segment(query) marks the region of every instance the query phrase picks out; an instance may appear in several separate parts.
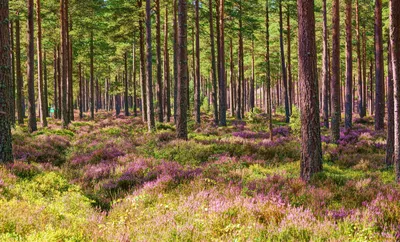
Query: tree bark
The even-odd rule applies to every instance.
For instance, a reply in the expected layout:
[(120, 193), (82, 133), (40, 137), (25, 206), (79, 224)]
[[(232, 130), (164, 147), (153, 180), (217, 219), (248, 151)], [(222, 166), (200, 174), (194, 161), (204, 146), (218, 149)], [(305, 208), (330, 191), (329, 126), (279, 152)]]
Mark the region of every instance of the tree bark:
[(128, 76), (127, 59), (127, 52), (125, 52), (124, 57), (124, 70), (125, 68), (124, 77), (124, 108), (125, 116), (129, 116), (129, 102), (128, 95), (129, 97), (128, 86)]
[(388, 85), (387, 100), (387, 112), (388, 116), (387, 125), (388, 127), (387, 134), (386, 159), (386, 163), (387, 167), (393, 165), (394, 143), (394, 108), (394, 91), (393, 74), (392, 63), (391, 52), (391, 48), (390, 37), (388, 40), (388, 72), (387, 81)]
[(171, 121), (171, 97), (170, 72), (169, 59), (168, 38), (168, 9), (166, 6), (165, 10), (165, 14), (164, 33), (164, 76), (165, 96), (164, 94), (165, 102), (165, 106), (164, 104), (166, 116), (166, 121), (169, 122)]
[(214, 36), (213, 15), (212, 0), (209, 0), (209, 16), (210, 32), (211, 52), (211, 57), (212, 71), (211, 69), (212, 75), (212, 87), (213, 85), (212, 101), (214, 110), (214, 122), (217, 126), (219, 123), (218, 109), (217, 96), (217, 91), (218, 93), (217, 84), (217, 71), (215, 59), (215, 51)]
[(155, 0), (156, 10), (156, 49), (157, 71), (157, 88), (158, 110), (158, 119), (159, 123), (164, 121), (163, 106), (163, 92), (162, 73), (162, 69), (161, 48), (161, 22), (160, 18), (161, 14), (160, 5), (160, 0)]
[(187, 94), (188, 90), (187, 89), (188, 86), (187, 59), (187, 4), (186, 0), (178, 0), (178, 13), (179, 11), (178, 20), (178, 82), (178, 92), (177, 101), (178, 105), (177, 110), (177, 127), (176, 131), (178, 139), (187, 139)]
[(396, 178), (397, 182), (400, 182), (400, 0), (390, 0), (389, 6), (390, 10), (390, 33), (391, 51), (394, 88), (394, 161), (396, 174)]
[(27, 24), (27, 40), (28, 44), (27, 53), (27, 61), (28, 95), (28, 110), (29, 108), (28, 116), (29, 120), (28, 125), (28, 129), (30, 133), (31, 133), (37, 130), (36, 116), (35, 97), (34, 73), (34, 15), (34, 4), (33, 0), (27, 0), (28, 11)]
[(224, 36), (225, 32), (224, 27), (224, 0), (219, 0), (219, 17), (220, 17), (219, 21), (219, 26), (220, 30), (219, 31), (220, 36), (219, 37), (220, 42), (219, 49), (220, 49), (219, 54), (219, 64), (220, 62), (219, 71), (219, 106), (219, 123), (222, 127), (227, 125), (226, 120), (226, 107), (227, 103), (226, 98), (226, 93), (225, 60), (225, 41)]
[(360, 23), (359, 8), (359, 0), (356, 0), (356, 28), (357, 44), (356, 48), (357, 54), (357, 71), (358, 91), (358, 106), (360, 118), (361, 118), (365, 117), (364, 96), (362, 69), (362, 60), (363, 60), (361, 52), (361, 41), (360, 30), (360, 26), (359, 21)]
[(384, 81), (384, 71), (383, 52), (383, 48), (382, 25), (382, 0), (376, 0), (375, 3), (375, 76), (376, 80), (375, 91), (375, 130), (384, 130), (385, 106)]
[(148, 131), (151, 132), (155, 131), (154, 107), (153, 102), (153, 95), (152, 72), (152, 57), (151, 24), (151, 0), (146, 0), (146, 48), (147, 46), (146, 53), (147, 60), (146, 65), (146, 77), (147, 105), (147, 109)]
[(282, 9), (282, 0), (279, 0), (279, 16), (280, 20), (279, 24), (280, 28), (280, 47), (281, 63), (282, 77), (284, 88), (284, 95), (285, 107), (286, 123), (289, 123), (290, 121), (289, 99), (288, 92), (287, 77), (287, 73), (285, 61), (284, 47), (283, 38), (283, 28)]
[(353, 77), (352, 54), (352, 0), (346, 0), (346, 86), (345, 109), (345, 128), (349, 130), (352, 126), (353, 101)]
[[(0, 0), (0, 66), (3, 68), (0, 68), (0, 163), (7, 163), (13, 161), (12, 146), (11, 128), (9, 108), (9, 97), (12, 78), (11, 68), (12, 68), (10, 47), (9, 22), (9, 0)], [(29, 13), (31, 13), (33, 18), (33, 9), (29, 9)], [(32, 6), (29, 7), (33, 7), (33, 3), (32, 1)]]
[(91, 120), (94, 120), (94, 101), (95, 103), (94, 94), (94, 44), (93, 29), (90, 34), (91, 34), (90, 45), (90, 104)]
[(196, 59), (196, 63), (195, 88), (195, 114), (196, 124), (200, 124), (201, 120), (200, 119), (200, 108), (201, 104), (200, 87), (200, 79), (201, 81), (200, 72), (200, 38), (199, 13), (199, 0), (195, 0), (195, 19), (196, 35), (195, 39)]
[(268, 117), (268, 121), (270, 136), (271, 141), (273, 140), (273, 136), (272, 115), (272, 110), (271, 89), (271, 85), (270, 64), (270, 44), (269, 23), (269, 0), (266, 0), (266, 18), (265, 22), (266, 26), (266, 53), (265, 57), (266, 67), (266, 85), (267, 91), (266, 95), (267, 97), (266, 110)]
[(333, 11), (332, 23), (333, 27), (332, 34), (332, 67), (331, 88), (332, 110), (332, 116), (331, 120), (332, 132), (332, 140), (335, 142), (339, 141), (340, 135), (341, 106), (340, 103), (341, 96), (340, 87), (340, 31), (339, 27), (340, 23), (339, 7), (339, 0), (333, 0)]
[(24, 101), (24, 95), (23, 91), (24, 89), (23, 85), (23, 81), (21, 65), (21, 53), (20, 32), (20, 23), (19, 16), (18, 14), (16, 21), (16, 32), (15, 36), (16, 40), (16, 69), (17, 93), (16, 100), (17, 116), (18, 124), (20, 125), (24, 124), (24, 119), (25, 115), (24, 110), (24, 104), (23, 99)]
[(319, 113), (318, 87), (317, 68), (317, 58), (315, 36), (315, 34), (314, 0), (297, 0), (298, 10), (298, 17), (299, 29), (298, 33), (299, 53), (299, 76), (301, 96), (301, 100), (300, 104), (301, 108), (301, 120), (302, 126), (301, 131), (302, 137), (301, 174), (301, 178), (306, 181), (309, 181), (315, 173), (322, 171), (322, 154), (320, 130)]
[(42, 54), (42, 38), (41, 17), (41, 2), (42, 1), (38, 0), (36, 2), (36, 9), (37, 25), (38, 29), (37, 34), (37, 55), (38, 67), (37, 65), (38, 71), (38, 94), (40, 117), (40, 121), (42, 125), (42, 127), (47, 127), (47, 108), (45, 105), (44, 87), (43, 76), (43, 70), (42, 63), (43, 65)]
[(323, 108), (323, 112), (324, 126), (329, 129), (329, 84), (330, 86), (329, 79), (329, 67), (328, 46), (328, 38), (327, 21), (327, 17), (326, 0), (323, 0), (323, 44), (322, 65), (322, 81), (323, 102), (322, 101)]

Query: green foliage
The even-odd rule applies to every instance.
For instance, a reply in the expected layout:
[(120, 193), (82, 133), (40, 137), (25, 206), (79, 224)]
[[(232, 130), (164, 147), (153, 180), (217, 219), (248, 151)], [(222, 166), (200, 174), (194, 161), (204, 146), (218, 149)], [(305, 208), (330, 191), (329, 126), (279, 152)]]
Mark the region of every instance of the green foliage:
[(290, 119), (290, 123), (289, 125), (291, 129), (291, 132), (295, 135), (299, 137), (301, 134), (301, 120), (300, 111), (297, 107), (293, 106), (292, 110), (292, 114)]

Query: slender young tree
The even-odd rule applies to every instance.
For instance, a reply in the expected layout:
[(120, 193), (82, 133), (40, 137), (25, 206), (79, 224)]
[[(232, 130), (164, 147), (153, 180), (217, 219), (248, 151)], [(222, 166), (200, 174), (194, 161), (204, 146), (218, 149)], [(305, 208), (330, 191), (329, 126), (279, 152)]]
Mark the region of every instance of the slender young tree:
[(224, 0), (219, 0), (219, 18), (220, 16), (219, 23), (219, 38), (220, 42), (219, 49), (219, 64), (220, 62), (219, 71), (219, 116), (219, 123), (222, 127), (227, 125), (226, 120), (227, 98), (226, 100), (227, 91), (226, 89), (226, 85), (225, 58), (225, 40), (224, 36), (225, 32), (224, 26), (225, 26), (224, 20), (225, 16), (224, 9)]
[(124, 89), (124, 112), (125, 116), (129, 116), (130, 115), (129, 110), (129, 102), (128, 95), (129, 97), (128, 86), (128, 72), (127, 63), (128, 59), (127, 55), (128, 55), (126, 51), (124, 54)]
[(214, 123), (218, 125), (219, 123), (218, 109), (217, 98), (217, 91), (218, 93), (217, 84), (217, 70), (215, 58), (215, 53), (214, 34), (213, 17), (213, 13), (212, 0), (209, 0), (209, 20), (210, 28), (211, 56), (211, 60), (212, 68), (211, 72), (212, 76), (212, 84), (213, 88), (212, 95), (212, 100), (214, 111)]
[(357, 56), (357, 71), (358, 91), (358, 109), (360, 117), (361, 118), (365, 117), (364, 98), (364, 90), (362, 70), (362, 62), (363, 58), (361, 52), (361, 44), (360, 25), (359, 0), (356, 0), (356, 12), (355, 10), (356, 16), (356, 32), (357, 42), (356, 46)]
[(383, 130), (384, 128), (385, 109), (384, 78), (384, 71), (383, 52), (383, 48), (382, 25), (382, 0), (376, 0), (375, 3), (375, 76), (376, 80), (375, 91), (375, 130)]
[[(143, 11), (140, 11), (139, 26), (139, 37), (140, 57), (140, 65), (141, 93), (141, 98), (142, 104), (141, 102), (142, 118), (143, 122), (147, 122), (147, 104), (146, 83), (145, 52), (144, 47), (145, 49), (143, 21), (144, 17), (143, 15)], [(142, 6), (142, 0), (139, 0), (139, 6), (137, 7), (141, 8)]]
[(345, 128), (349, 130), (352, 126), (353, 101), (353, 77), (352, 54), (352, 0), (346, 0), (346, 57), (346, 81), (345, 116)]
[(200, 124), (200, 108), (201, 104), (200, 95), (200, 83), (201, 79), (200, 74), (200, 37), (199, 16), (199, 0), (195, 0), (195, 19), (196, 35), (195, 40), (196, 46), (195, 44), (196, 54), (196, 65), (195, 86), (195, 119), (197, 124)]
[(13, 161), (12, 148), (11, 125), (10, 121), (9, 104), (10, 85), (12, 81), (11, 70), (11, 58), (10, 49), (11, 47), (8, 22), (9, 16), (9, 0), (0, 0), (0, 66), (3, 68), (0, 68), (0, 163), (7, 163)]
[(147, 59), (146, 66), (146, 81), (147, 103), (147, 117), (148, 131), (152, 133), (155, 129), (154, 109), (153, 100), (153, 95), (152, 72), (152, 57), (151, 24), (151, 0), (146, 0), (146, 55)]
[(332, 61), (331, 91), (332, 113), (331, 127), (332, 131), (332, 139), (335, 143), (340, 139), (340, 123), (341, 117), (340, 94), (340, 31), (339, 27), (340, 25), (339, 4), (339, 0), (333, 0), (332, 21), (333, 28), (332, 31)]
[(168, 39), (168, 8), (166, 5), (165, 12), (164, 35), (164, 76), (165, 96), (164, 94), (165, 101), (165, 105), (164, 105), (166, 116), (166, 121), (169, 122), (171, 121), (171, 95), (170, 74), (169, 58)]
[(271, 89), (270, 60), (270, 44), (269, 23), (269, 0), (266, 0), (266, 18), (265, 22), (266, 26), (266, 53), (265, 57), (266, 67), (266, 78), (267, 98), (267, 102), (266, 106), (267, 106), (266, 110), (268, 117), (268, 121), (271, 141), (273, 140), (273, 136), (272, 117), (272, 106), (271, 93)]
[(28, 110), (29, 108), (28, 117), (29, 118), (28, 125), (28, 129), (31, 133), (37, 130), (36, 112), (35, 99), (34, 71), (34, 13), (34, 4), (33, 0), (27, 0), (28, 13), (27, 24), (27, 39), (28, 45), (27, 52), (27, 61), (28, 95)]
[(90, 34), (90, 106), (91, 120), (94, 120), (94, 44), (93, 29)]
[(23, 81), (21, 63), (21, 53), (20, 32), (20, 25), (19, 14), (17, 14), (17, 17), (15, 25), (16, 27), (15, 42), (16, 40), (16, 75), (17, 93), (16, 100), (17, 116), (18, 124), (21, 125), (24, 123), (24, 115), (25, 117), (23, 99), (24, 95), (23, 90), (24, 90), (23, 85)]
[(396, 178), (397, 182), (400, 182), (400, 0), (390, 0), (389, 6), (390, 24), (390, 33), (391, 51), (392, 65), (394, 88), (394, 161), (396, 174)]
[(302, 142), (301, 169), (301, 178), (306, 181), (310, 181), (310, 180), (314, 174), (322, 170), (322, 154), (320, 130), (319, 109), (318, 91), (317, 64), (317, 59), (315, 33), (314, 0), (297, 0), (298, 12), (298, 21), (299, 25), (298, 29), (299, 57), (299, 75), (301, 98), (300, 104), (301, 110), (301, 138)]
[(158, 119), (159, 123), (164, 121), (163, 106), (163, 93), (162, 72), (162, 68), (161, 47), (161, 19), (160, 0), (155, 0), (156, 10), (156, 49), (157, 71), (157, 88), (158, 110)]
[(284, 91), (285, 107), (286, 123), (289, 123), (290, 121), (289, 99), (288, 92), (287, 77), (287, 73), (285, 61), (284, 47), (283, 38), (283, 28), (282, 9), (282, 0), (279, 0), (279, 14), (280, 42), (280, 47), (281, 63), (282, 77), (283, 79)]
[(387, 127), (388, 125), (387, 134), (386, 157), (386, 166), (388, 167), (392, 165), (393, 165), (394, 142), (394, 94), (393, 73), (391, 55), (391, 51), (390, 36), (388, 39), (388, 68), (387, 85), (388, 89), (387, 94)]
[(177, 127), (176, 131), (178, 139), (187, 139), (187, 101), (187, 97), (188, 87), (187, 82), (188, 84), (187, 59), (188, 61), (187, 52), (187, 0), (178, 0), (178, 13), (179, 11), (178, 20), (178, 77), (178, 92), (177, 101), (178, 105), (177, 110)]
[(47, 108), (45, 105), (45, 100), (44, 102), (45, 97), (44, 92), (43, 71), (42, 48), (42, 37), (41, 16), (41, 2), (42, 1), (38, 0), (36, 2), (36, 7), (37, 29), (38, 27), (37, 34), (37, 58), (38, 66), (37, 64), (38, 72), (38, 89), (39, 103), (40, 121), (43, 127), (47, 127), (47, 118), (46, 112), (47, 114)]
[(327, 15), (326, 0), (323, 0), (323, 44), (322, 65), (322, 82), (323, 102), (322, 101), (323, 108), (323, 112), (324, 126), (329, 129), (329, 89), (330, 85), (329, 78), (329, 68), (328, 47), (328, 40), (327, 19)]

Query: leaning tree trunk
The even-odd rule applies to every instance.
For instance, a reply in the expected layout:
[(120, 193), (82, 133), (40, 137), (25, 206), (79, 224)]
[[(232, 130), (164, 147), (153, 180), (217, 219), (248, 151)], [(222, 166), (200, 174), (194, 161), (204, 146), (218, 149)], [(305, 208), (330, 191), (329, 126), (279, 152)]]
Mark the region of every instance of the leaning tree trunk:
[(319, 111), (318, 89), (317, 66), (317, 59), (315, 33), (314, 0), (298, 0), (298, 21), (299, 25), (298, 29), (299, 57), (299, 75), (301, 98), (300, 104), (301, 110), (301, 135), (302, 143), (301, 170), (301, 178), (306, 181), (310, 181), (310, 180), (314, 174), (322, 170), (322, 154), (320, 130)]
[[(8, 0), (0, 0), (0, 66), (3, 68), (0, 68), (0, 163), (7, 163), (13, 161), (12, 148), (11, 125), (10, 121), (9, 104), (8, 102), (9, 100), (10, 89), (12, 80), (11, 71), (11, 65), (10, 40), (8, 21), (9, 17), (9, 5)], [(33, 7), (33, 1), (32, 4)]]
[(186, 0), (178, 0), (178, 13), (179, 11), (178, 20), (178, 82), (178, 92), (177, 101), (178, 105), (177, 110), (177, 137), (181, 139), (187, 139), (187, 113), (188, 109), (187, 104), (187, 97), (188, 87), (187, 82), (188, 84), (187, 51), (187, 4)]
[(27, 22), (27, 39), (28, 45), (27, 52), (27, 61), (28, 95), (28, 110), (29, 108), (28, 117), (29, 118), (28, 125), (28, 129), (30, 133), (31, 133), (37, 130), (36, 116), (35, 99), (34, 71), (34, 60), (35, 62), (34, 55), (34, 5), (33, 0), (27, 0), (28, 9)]
[(352, 0), (346, 0), (346, 86), (345, 109), (345, 128), (349, 130), (352, 126), (353, 99), (353, 78), (352, 55)]
[(390, 0), (390, 35), (392, 59), (392, 64), (394, 87), (394, 161), (395, 165), (396, 177), (397, 182), (400, 182), (400, 0)]
[(154, 109), (153, 100), (153, 95), (152, 72), (152, 58), (151, 25), (151, 0), (146, 0), (146, 55), (147, 59), (146, 66), (146, 81), (147, 103), (147, 109), (148, 131), (152, 133), (155, 129)]
[(383, 52), (383, 48), (382, 25), (382, 0), (376, 0), (375, 3), (375, 76), (376, 80), (375, 91), (375, 130), (384, 130), (385, 105), (384, 82), (384, 73)]
[(331, 123), (332, 129), (332, 139), (335, 143), (340, 139), (340, 122), (341, 118), (340, 93), (340, 31), (339, 27), (340, 23), (339, 7), (339, 0), (333, 0), (333, 13), (332, 22), (333, 27), (332, 38), (332, 61), (331, 91), (332, 113)]

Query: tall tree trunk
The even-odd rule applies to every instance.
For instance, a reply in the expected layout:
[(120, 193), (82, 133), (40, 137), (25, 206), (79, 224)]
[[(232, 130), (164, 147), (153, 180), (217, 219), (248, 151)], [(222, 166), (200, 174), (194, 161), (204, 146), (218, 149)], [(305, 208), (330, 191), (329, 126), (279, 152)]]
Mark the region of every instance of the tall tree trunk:
[(287, 8), (287, 70), (288, 84), (289, 102), (289, 106), (290, 116), (292, 113), (292, 109), (294, 92), (293, 85), (292, 76), (291, 57), (291, 33), (290, 14), (290, 5), (288, 5)]
[(79, 70), (78, 76), (79, 74), (79, 115), (80, 119), (83, 119), (83, 88), (82, 71), (81, 63), (79, 63), (78, 72)]
[(55, 46), (53, 52), (53, 79), (54, 77), (53, 84), (53, 90), (54, 94), (53, 96), (54, 114), (54, 118), (58, 119), (58, 82), (57, 63), (57, 49)]
[(19, 16), (18, 14), (16, 21), (16, 70), (17, 90), (16, 102), (17, 112), (17, 116), (18, 124), (21, 125), (24, 123), (24, 115), (25, 117), (24, 109), (24, 105), (23, 101), (24, 99), (24, 95), (23, 91), (24, 89), (23, 84), (23, 80), (21, 66), (21, 54), (20, 33), (20, 23)]
[(173, 11), (174, 16), (173, 23), (174, 33), (173, 40), (174, 38), (173, 48), (174, 52), (173, 55), (174, 61), (173, 59), (174, 83), (174, 119), (175, 125), (177, 122), (177, 110), (178, 102), (177, 104), (178, 88), (178, 29), (177, 10), (177, 0), (174, 0), (174, 13)]
[[(147, 104), (146, 83), (145, 52), (144, 47), (145, 49), (144, 35), (143, 20), (144, 18), (142, 10), (140, 13), (139, 27), (140, 43), (139, 41), (140, 51), (140, 63), (141, 83), (141, 95), (142, 101), (141, 105), (142, 109), (142, 118), (143, 122), (147, 122)], [(141, 8), (142, 4), (142, 0), (140, 0), (139, 3), (139, 8)]]
[(178, 77), (178, 92), (177, 101), (178, 105), (177, 110), (177, 137), (180, 139), (187, 139), (187, 100), (188, 85), (187, 58), (187, 0), (178, 0), (178, 13), (179, 11), (178, 20)]
[(242, 101), (243, 103), (242, 96), (242, 85), (244, 73), (243, 72), (243, 33), (242, 27), (243, 29), (242, 16), (242, 0), (240, 0), (239, 3), (239, 31), (238, 35), (239, 39), (238, 62), (238, 69), (237, 90), (237, 94), (236, 115), (236, 119), (241, 120), (243, 116), (243, 110)]
[(68, 89), (69, 93), (68, 97), (69, 121), (69, 122), (74, 121), (74, 111), (73, 98), (74, 100), (73, 91), (73, 55), (72, 42), (72, 38), (70, 35), (69, 31), (72, 30), (72, 20), (69, 20), (68, 15), (69, 11), (68, 10), (68, 1), (67, 4), (66, 12), (67, 20), (66, 19), (67, 26), (67, 30), (68, 50)]
[(267, 99), (266, 110), (268, 117), (268, 122), (270, 134), (270, 138), (272, 142), (273, 138), (273, 134), (272, 117), (272, 109), (271, 90), (271, 86), (270, 65), (270, 44), (269, 23), (269, 0), (266, 0), (266, 18), (265, 22), (266, 26), (266, 53), (265, 57), (266, 67), (266, 82), (267, 94), (266, 92)]
[(299, 75), (301, 98), (300, 106), (301, 106), (301, 137), (302, 142), (301, 169), (301, 178), (306, 181), (310, 181), (310, 180), (314, 174), (322, 170), (322, 154), (320, 130), (319, 111), (318, 89), (317, 66), (317, 58), (315, 36), (315, 34), (314, 0), (297, 0), (298, 10), (298, 17), (299, 29), (298, 33), (299, 53)]
[(255, 61), (254, 38), (252, 38), (251, 51), (251, 65), (252, 75), (250, 80), (250, 84), (249, 97), (250, 110), (253, 111), (255, 106)]
[(230, 102), (231, 116), (234, 117), (235, 113), (235, 92), (236, 94), (235, 88), (234, 69), (234, 65), (233, 46), (233, 41), (231, 37), (230, 39), (230, 91), (231, 89), (230, 96)]
[(94, 120), (94, 43), (93, 30), (91, 31), (90, 50), (90, 104), (91, 120)]
[(159, 122), (163, 122), (164, 117), (163, 110), (163, 93), (162, 72), (162, 68), (161, 47), (161, 22), (160, 18), (161, 14), (160, 5), (160, 0), (155, 0), (156, 10), (156, 49), (157, 71), (157, 88), (158, 110), (158, 120)]
[[(36, 116), (35, 99), (34, 71), (34, 13), (34, 4), (33, 0), (27, 0), (28, 11), (27, 20), (27, 39), (28, 45), (27, 52), (27, 61), (28, 95), (28, 110), (29, 108), (28, 116), (29, 120), (28, 125), (28, 129), (30, 133), (31, 133), (37, 130)], [(8, 38), (8, 32), (7, 35)]]
[(284, 93), (285, 109), (286, 119), (286, 123), (289, 123), (290, 121), (289, 99), (288, 93), (287, 76), (287, 72), (286, 68), (284, 51), (283, 34), (283, 28), (282, 9), (282, 0), (279, 0), (279, 15), (280, 21), (279, 19), (280, 31), (280, 47), (281, 61), (282, 79), (284, 87)]
[(392, 59), (393, 80), (394, 84), (394, 161), (395, 165), (396, 177), (397, 182), (400, 182), (400, 0), (390, 0), (389, 6), (390, 10), (390, 35)]
[(124, 90), (124, 108), (125, 116), (129, 116), (129, 102), (128, 95), (129, 97), (128, 86), (128, 76), (127, 59), (127, 52), (125, 52), (124, 57), (124, 70), (125, 68), (124, 77)]
[(362, 62), (361, 45), (360, 26), (359, 21), (360, 23), (359, 8), (359, 0), (356, 0), (356, 28), (357, 44), (356, 48), (357, 54), (357, 71), (358, 91), (358, 106), (360, 118), (361, 118), (365, 117), (364, 104), (363, 82), (362, 69)]
[(385, 106), (384, 81), (384, 71), (383, 52), (383, 48), (382, 25), (382, 0), (376, 0), (375, 3), (375, 75), (376, 79), (375, 92), (375, 130), (384, 130)]
[(335, 143), (340, 139), (340, 129), (341, 111), (340, 98), (341, 100), (340, 93), (340, 31), (339, 27), (340, 23), (339, 7), (339, 0), (333, 0), (333, 8), (332, 13), (333, 11), (332, 23), (333, 27), (332, 34), (332, 67), (331, 88), (332, 110), (331, 127), (332, 125), (332, 139)]
[(42, 54), (42, 38), (41, 17), (41, 2), (42, 1), (38, 0), (36, 2), (36, 9), (37, 25), (38, 29), (37, 34), (37, 46), (38, 76), (38, 93), (40, 117), (40, 121), (42, 125), (42, 127), (47, 127), (47, 106), (46, 108), (45, 103), (43, 76), (43, 70), (42, 63), (43, 65)]
[(165, 106), (164, 104), (166, 115), (166, 121), (169, 122), (171, 121), (171, 97), (170, 72), (169, 59), (168, 38), (168, 8), (166, 5), (165, 12), (164, 35), (164, 76), (165, 96), (164, 94), (165, 102)]
[(352, 126), (353, 101), (353, 77), (352, 54), (352, 0), (346, 0), (346, 86), (345, 109), (345, 128), (349, 130)]
[[(120, 115), (121, 107), (122, 106), (121, 103), (121, 94), (118, 92), (115, 96), (115, 104), (116, 116), (118, 117)], [(116, 84), (119, 83), (118, 77), (116, 74), (115, 78), (115, 82)]]
[[(12, 148), (11, 125), (10, 121), (9, 104), (10, 85), (12, 81), (11, 70), (11, 54), (9, 50), (11, 49), (10, 42), (9, 28), (8, 24), (9, 14), (9, 4), (8, 0), (0, 0), (0, 66), (3, 68), (0, 68), (0, 163), (7, 163), (13, 161)], [(32, 8), (27, 13), (31, 13), (33, 17)], [(33, 1), (32, 5), (28, 7), (33, 7)], [(27, 15), (30, 17), (31, 15)]]
[(374, 102), (375, 102), (374, 99), (374, 87), (373, 82), (374, 84), (373, 75), (373, 62), (371, 59), (370, 64), (370, 114), (371, 116), (374, 115), (374, 109), (375, 107)]
[(135, 43), (134, 43), (132, 48), (133, 52), (132, 51), (133, 65), (133, 103), (134, 117), (137, 117), (137, 90), (136, 73), (136, 52)]
[(211, 52), (211, 60), (212, 68), (211, 72), (212, 76), (212, 84), (213, 88), (212, 93), (212, 99), (214, 115), (214, 122), (217, 126), (219, 123), (218, 111), (217, 94), (218, 91), (217, 86), (217, 70), (215, 58), (215, 51), (214, 36), (213, 15), (212, 0), (209, 0), (209, 16), (210, 32)]
[(367, 108), (367, 98), (368, 100), (367, 93), (367, 66), (366, 47), (366, 37), (365, 26), (363, 26), (362, 40), (362, 77), (363, 97), (362, 102), (363, 100), (362, 107), (363, 105), (362, 113), (360, 116), (364, 117), (366, 116)]
[(67, 54), (68, 56), (67, 49), (67, 33), (66, 29), (67, 27), (65, 21), (66, 16), (65, 10), (66, 4), (66, 0), (60, 0), (60, 10), (61, 32), (61, 63), (60, 63), (62, 70), (60, 74), (61, 76), (61, 86), (62, 94), (60, 91), (60, 94), (62, 98), (61, 110), (62, 124), (63, 128), (67, 128), (69, 122), (68, 109), (68, 104), (67, 100), (68, 96), (68, 64), (67, 60), (68, 60)]
[(227, 125), (226, 120), (226, 107), (227, 103), (226, 98), (226, 91), (225, 62), (225, 46), (224, 31), (225, 33), (224, 26), (224, 16), (225, 18), (224, 9), (224, 0), (219, 0), (219, 18), (220, 16), (219, 22), (220, 20), (219, 26), (220, 30), (219, 32), (220, 36), (219, 37), (220, 43), (219, 50), (220, 48), (219, 59), (219, 64), (220, 62), (219, 71), (219, 107), (219, 123), (222, 127)]
[(328, 38), (327, 21), (327, 17), (326, 0), (323, 0), (323, 44), (322, 65), (322, 84), (323, 102), (322, 101), (323, 108), (323, 112), (324, 126), (329, 129), (329, 88), (330, 84), (329, 79), (329, 67), (328, 46)]
[(392, 165), (393, 165), (394, 143), (394, 134), (395, 136), (394, 129), (394, 91), (393, 74), (392, 63), (391, 52), (391, 48), (390, 37), (388, 40), (388, 69), (387, 84), (388, 82), (387, 109), (388, 117), (387, 124), (388, 128), (387, 133), (386, 160), (386, 164), (388, 167)]
[(11, 49), (10, 53), (11, 65), (11, 78), (9, 90), (10, 94), (9, 99), (10, 99), (10, 103), (9, 107), (10, 111), (10, 122), (12, 126), (15, 126), (16, 122), (15, 109), (15, 87), (16, 83), (15, 76), (15, 58), (14, 39), (14, 35), (13, 22), (9, 20), (9, 32)]
[(43, 66), (44, 82), (44, 91), (43, 89), (44, 95), (44, 104), (46, 115), (45, 113), (46, 118), (49, 117), (49, 113), (48, 109), (49, 105), (48, 104), (48, 83), (47, 66), (47, 56), (45, 51), (44, 54)]
[(195, 0), (195, 18), (196, 36), (195, 40), (196, 58), (196, 63), (195, 88), (195, 115), (196, 123), (200, 125), (200, 109), (201, 103), (200, 86), (200, 82), (201, 78), (200, 73), (200, 39), (199, 14), (199, 0)]
[(152, 58), (151, 25), (151, 0), (146, 0), (146, 48), (147, 46), (146, 53), (147, 60), (146, 65), (146, 77), (147, 105), (147, 109), (148, 131), (152, 133), (155, 129), (154, 109), (153, 102), (153, 95), (152, 72)]
[(62, 81), (61, 64), (61, 47), (62, 46), (58, 45), (57, 50), (57, 74), (58, 72), (57, 78), (58, 86), (57, 84), (58, 92), (58, 118), (61, 119), (62, 107), (62, 91), (61, 93), (62, 87)]

